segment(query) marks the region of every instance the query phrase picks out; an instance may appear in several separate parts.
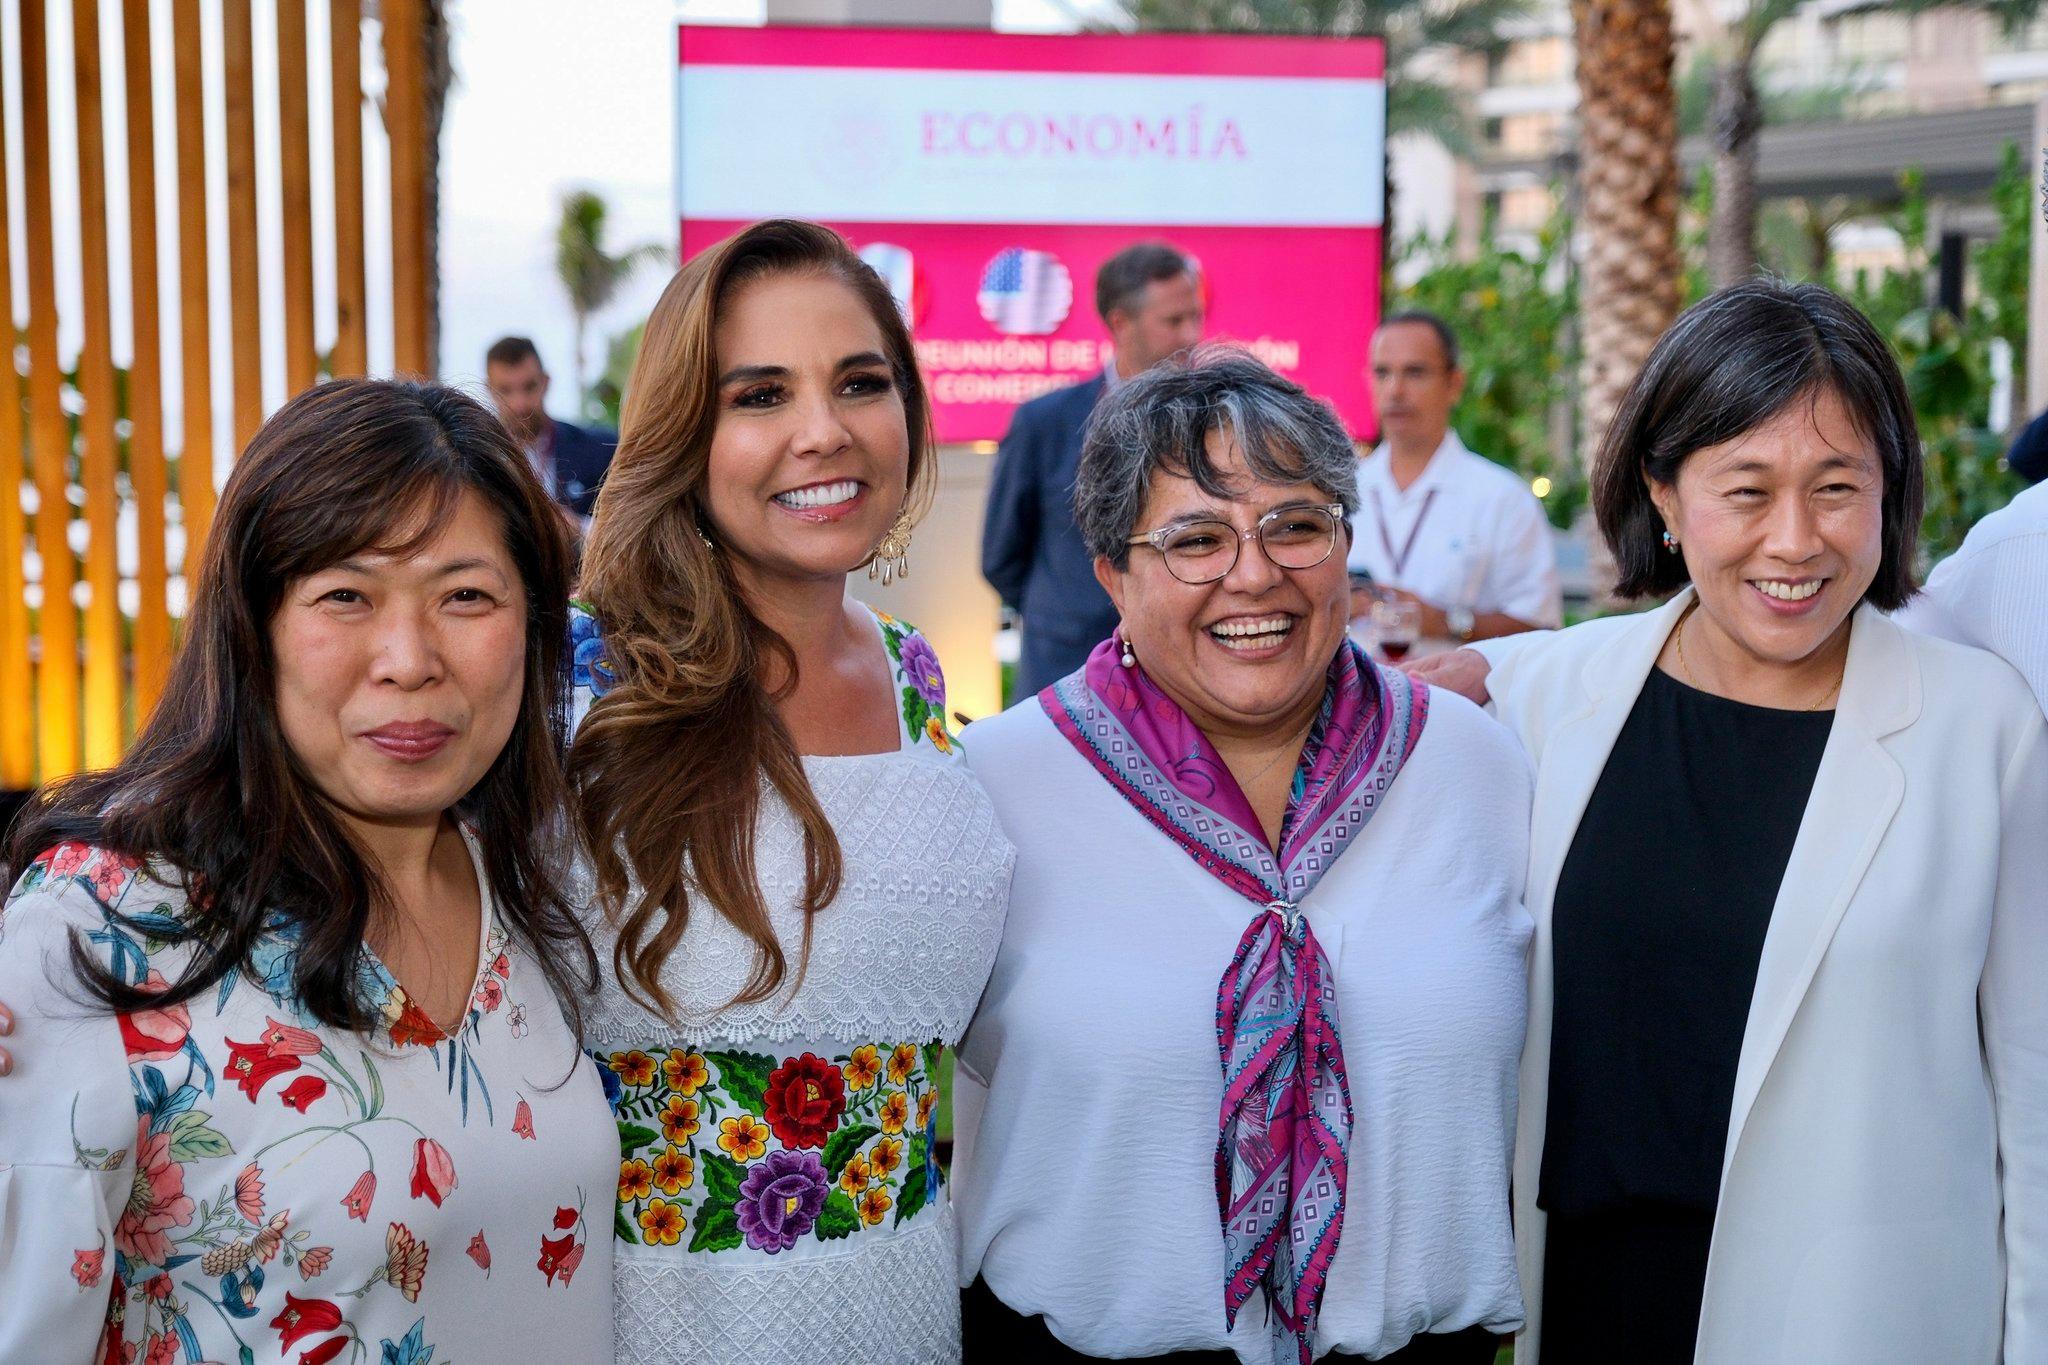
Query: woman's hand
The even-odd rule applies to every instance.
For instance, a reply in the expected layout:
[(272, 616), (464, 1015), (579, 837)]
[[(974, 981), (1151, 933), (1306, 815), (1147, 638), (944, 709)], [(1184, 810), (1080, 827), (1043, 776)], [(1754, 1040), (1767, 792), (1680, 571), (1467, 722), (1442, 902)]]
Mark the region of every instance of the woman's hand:
[(1484, 656), (1468, 647), (1415, 659), (1402, 665), (1404, 671), (1412, 677), (1430, 686), (1454, 692), (1483, 707), (1491, 698), (1485, 683), (1492, 667)]

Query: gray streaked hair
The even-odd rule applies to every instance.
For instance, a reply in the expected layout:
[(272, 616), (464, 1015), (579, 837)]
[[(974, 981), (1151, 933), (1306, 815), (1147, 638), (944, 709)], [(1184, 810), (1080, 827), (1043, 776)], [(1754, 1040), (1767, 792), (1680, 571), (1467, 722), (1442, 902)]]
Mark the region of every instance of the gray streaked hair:
[(1344, 426), (1329, 407), (1240, 348), (1210, 343), (1129, 380), (1098, 404), (1087, 428), (1074, 491), (1075, 519), (1089, 550), (1122, 570), (1128, 563), (1130, 547), (1155, 471), (1187, 477), (1209, 496), (1226, 500), (1242, 496), (1248, 490), (1227, 480), (1205, 447), (1212, 430), (1234, 437), (1248, 471), (1259, 483), (1309, 483), (1342, 507), (1347, 523), (1358, 508), (1357, 456)]

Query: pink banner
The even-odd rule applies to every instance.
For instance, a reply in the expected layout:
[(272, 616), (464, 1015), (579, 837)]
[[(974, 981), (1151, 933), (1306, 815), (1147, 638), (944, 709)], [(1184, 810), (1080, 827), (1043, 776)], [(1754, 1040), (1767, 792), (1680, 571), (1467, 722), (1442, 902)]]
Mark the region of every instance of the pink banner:
[(1384, 97), (1378, 41), (1162, 35), (1046, 37), (927, 31), (707, 28), (681, 28), (677, 150), (682, 253), (687, 257), (761, 216), (808, 216), (840, 229), (889, 282), (912, 322), (943, 442), (999, 439), (1017, 403), (1099, 372), (1110, 357), (1108, 331), (1094, 310), (1094, 274), (1108, 257), (1136, 240), (1167, 240), (1199, 262), (1207, 296), (1209, 337), (1236, 341), (1335, 406), (1356, 435), (1373, 429), (1363, 371), (1367, 341), (1379, 315)]

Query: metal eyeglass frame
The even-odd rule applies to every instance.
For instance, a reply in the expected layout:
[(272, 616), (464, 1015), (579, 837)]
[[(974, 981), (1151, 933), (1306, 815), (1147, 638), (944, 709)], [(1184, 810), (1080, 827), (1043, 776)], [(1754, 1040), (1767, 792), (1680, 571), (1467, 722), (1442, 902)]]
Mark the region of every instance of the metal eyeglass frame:
[[(1168, 571), (1178, 580), (1193, 587), (1220, 581), (1231, 573), (1240, 559), (1244, 542), (1257, 539), (1260, 550), (1275, 567), (1285, 571), (1315, 568), (1328, 560), (1335, 548), (1337, 530), (1343, 523), (1344, 508), (1341, 503), (1320, 504), (1298, 503), (1275, 508), (1262, 515), (1251, 530), (1240, 531), (1229, 523), (1213, 517), (1199, 517), (1172, 523), (1131, 537), (1125, 543), (1130, 546), (1148, 545), (1160, 553)], [(1190, 526), (1205, 523), (1228, 527), (1234, 534), (1232, 559), (1220, 573), (1208, 578), (1190, 580), (1173, 571), (1172, 561), (1163, 542), (1165, 538)], [(1310, 564), (1295, 566), (1281, 564), (1264, 545), (1263, 533), (1267, 525), (1279, 516), (1307, 510), (1323, 511), (1333, 518), (1333, 524), (1328, 545), (1322, 555)]]

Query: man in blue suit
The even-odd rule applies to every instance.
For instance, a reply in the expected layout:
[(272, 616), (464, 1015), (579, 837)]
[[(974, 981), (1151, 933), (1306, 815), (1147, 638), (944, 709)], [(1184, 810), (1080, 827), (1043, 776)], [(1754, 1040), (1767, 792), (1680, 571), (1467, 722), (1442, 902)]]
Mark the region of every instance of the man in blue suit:
[(1017, 409), (999, 449), (984, 522), (982, 553), (983, 575), (1022, 619), (1022, 646), (1015, 695), (1026, 698), (1081, 666), (1094, 646), (1110, 635), (1118, 622), (1114, 607), (1095, 577), (1091, 557), (1074, 522), (1071, 501), (1086, 424), (1097, 402), (1117, 385), (1201, 340), (1205, 306), (1195, 264), (1184, 253), (1162, 242), (1142, 242), (1126, 248), (1103, 264), (1096, 277), (1096, 307), (1111, 335), (1114, 352), (1100, 375), (1030, 400)]
[(581, 524), (587, 523), (617, 442), (617, 433), (599, 428), (585, 427), (549, 417), (543, 406), (550, 382), (531, 339), (509, 335), (495, 342), (486, 353), (486, 381), (499, 415), (552, 497)]

